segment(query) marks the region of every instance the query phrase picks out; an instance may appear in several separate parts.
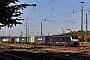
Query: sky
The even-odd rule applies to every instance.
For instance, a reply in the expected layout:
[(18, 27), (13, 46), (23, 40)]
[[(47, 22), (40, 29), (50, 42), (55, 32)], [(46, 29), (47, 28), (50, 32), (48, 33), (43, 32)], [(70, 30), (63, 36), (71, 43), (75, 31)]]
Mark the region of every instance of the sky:
[[(30, 6), (23, 10), (20, 10), (23, 14), (20, 16), (26, 20), (20, 22), (24, 23), (22, 25), (18, 25), (15, 27), (9, 28), (5, 27), (0, 30), (0, 36), (20, 36), (21, 31), (22, 29), (22, 36), (26, 36), (26, 22), (27, 22), (28, 32), (27, 32), (29, 36), (40, 36), (41, 32), (40, 34), (41, 30), (41, 21), (42, 23), (42, 33), (44, 36), (48, 35), (49, 32), (49, 35), (56, 34), (62, 34), (62, 30), (64, 30), (65, 33), (70, 32), (70, 30), (65, 30), (67, 29), (71, 29), (71, 31), (76, 31), (81, 30), (81, 6), (83, 6), (83, 29), (85, 32), (86, 28), (86, 13), (88, 16), (88, 30), (90, 30), (90, 17), (89, 19), (90, 15), (90, 0), (18, 0), (20, 1), (16, 4), (28, 3), (29, 4), (36, 4), (36, 7)], [(79, 3), (81, 2), (84, 2), (84, 4)], [(28, 21), (26, 21), (27, 19)]]

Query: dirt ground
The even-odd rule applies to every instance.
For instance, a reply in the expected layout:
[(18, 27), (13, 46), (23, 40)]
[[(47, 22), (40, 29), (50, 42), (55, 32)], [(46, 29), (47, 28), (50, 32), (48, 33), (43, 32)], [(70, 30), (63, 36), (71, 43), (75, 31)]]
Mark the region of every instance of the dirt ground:
[[(2, 50), (5, 51), (3, 50), (8, 51), (12, 50), (17, 51), (21, 51), (34, 52), (46, 52), (50, 51), (55, 52), (83, 52), (90, 53), (90, 42), (87, 43), (85, 42), (82, 43), (82, 41), (78, 47), (70, 47), (56, 46), (45, 46), (37, 45), (37, 47), (34, 47), (34, 45), (25, 45), (24, 47), (24, 45), (10, 44), (9, 45), (1, 44), (0, 49), (1, 52)], [(5, 46), (2, 46), (3, 45)]]

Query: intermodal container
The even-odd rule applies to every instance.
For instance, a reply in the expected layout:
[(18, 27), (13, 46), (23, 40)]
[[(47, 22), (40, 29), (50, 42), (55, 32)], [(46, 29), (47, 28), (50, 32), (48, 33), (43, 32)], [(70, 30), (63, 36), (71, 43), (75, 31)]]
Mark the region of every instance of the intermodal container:
[(5, 42), (9, 42), (9, 38), (5, 38), (1, 41)]
[(9, 42), (12, 43), (14, 42), (15, 38), (9, 38)]
[(20, 43), (26, 43), (26, 37), (20, 37)]
[(79, 43), (80, 42), (82, 42), (82, 38), (83, 40), (82, 36), (78, 36)]
[(90, 35), (86, 35), (85, 37), (84, 35), (84, 39), (86, 42), (90, 42)]
[(15, 41), (13, 42), (19, 43), (20, 41), (19, 37), (15, 38)]
[(27, 37), (27, 43), (30, 43), (30, 37)]
[(34, 44), (35, 40), (35, 37), (30, 37), (30, 44)]
[(78, 36), (78, 39), (82, 39), (82, 36)]
[(45, 44), (45, 36), (35, 36), (35, 42), (38, 44)]

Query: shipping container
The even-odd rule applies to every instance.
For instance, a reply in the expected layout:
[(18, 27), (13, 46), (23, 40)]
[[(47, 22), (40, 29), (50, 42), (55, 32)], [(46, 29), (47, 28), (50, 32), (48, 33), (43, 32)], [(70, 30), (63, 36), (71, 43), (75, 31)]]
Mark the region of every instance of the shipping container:
[(12, 43), (14, 43), (15, 38), (9, 38), (9, 42)]
[(88, 42), (90, 42), (90, 35), (88, 35)]
[(30, 44), (34, 44), (35, 40), (35, 37), (30, 37)]
[(9, 38), (5, 38), (1, 40), (4, 42), (9, 42)]
[(16, 37), (14, 42), (19, 43), (20, 41), (19, 37)]
[(27, 43), (30, 43), (30, 37), (27, 37)]
[(45, 36), (35, 36), (35, 42), (38, 44), (45, 44)]
[(20, 37), (20, 43), (26, 43), (26, 37)]
[(82, 42), (82, 36), (78, 36), (79, 43), (80, 42)]
[(78, 36), (78, 39), (82, 39), (82, 36)]
[(84, 37), (85, 42), (90, 42), (90, 35), (87, 35), (85, 36)]

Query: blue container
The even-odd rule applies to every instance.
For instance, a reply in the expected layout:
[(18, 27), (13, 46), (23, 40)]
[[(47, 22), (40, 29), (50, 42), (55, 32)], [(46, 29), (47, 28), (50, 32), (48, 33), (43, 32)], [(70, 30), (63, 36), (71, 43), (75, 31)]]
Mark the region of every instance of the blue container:
[(35, 36), (35, 42), (38, 44), (45, 44), (45, 36)]
[(26, 43), (26, 37), (20, 37), (20, 43)]

